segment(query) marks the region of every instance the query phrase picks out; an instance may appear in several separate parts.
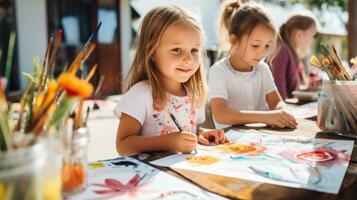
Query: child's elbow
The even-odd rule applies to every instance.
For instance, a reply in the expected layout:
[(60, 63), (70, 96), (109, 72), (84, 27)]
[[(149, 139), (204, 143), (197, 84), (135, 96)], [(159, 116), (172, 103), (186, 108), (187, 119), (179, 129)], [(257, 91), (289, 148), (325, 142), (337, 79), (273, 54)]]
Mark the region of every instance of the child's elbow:
[(117, 141), (116, 143), (116, 147), (117, 153), (121, 156), (129, 156), (126, 154), (128, 154), (125, 150), (125, 148), (123, 148), (123, 145), (121, 141)]
[(213, 116), (216, 122), (221, 124), (225, 124), (226, 122), (224, 115), (218, 112), (217, 113), (213, 113)]
[(117, 145), (116, 148), (117, 152), (119, 155), (120, 156), (126, 156), (124, 150)]
[(123, 142), (118, 141), (116, 145), (116, 149), (118, 154), (121, 156), (131, 156), (136, 154), (134, 153), (129, 151), (128, 148), (125, 147), (125, 143), (124, 145)]

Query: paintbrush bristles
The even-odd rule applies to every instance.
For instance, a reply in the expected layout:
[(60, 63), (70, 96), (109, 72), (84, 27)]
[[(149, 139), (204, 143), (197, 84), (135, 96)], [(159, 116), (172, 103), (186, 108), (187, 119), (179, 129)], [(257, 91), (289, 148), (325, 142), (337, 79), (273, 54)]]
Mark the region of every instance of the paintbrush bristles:
[(44, 76), (47, 76), (47, 68), (48, 58), (52, 42), (53, 42), (53, 37), (51, 34), (50, 39), (50, 40), (46, 50), (42, 65), (42, 70), (39, 78), (38, 89), (39, 92), (42, 92), (44, 84), (44, 82), (43, 84)]
[(69, 68), (68, 72), (71, 73), (76, 73), (80, 66), (82, 62), (83, 62), (87, 59), (94, 49), (96, 45), (94, 42), (95, 42), (97, 38), (97, 34), (101, 26), (102, 22), (100, 22), (97, 27), (95, 31), (91, 34), (90, 38), (89, 38), (80, 52), (75, 59), (72, 64)]
[(322, 45), (322, 52), (323, 56), (322, 61), (317, 57), (316, 56), (312, 56), (310, 60), (310, 63), (314, 66), (326, 72), (330, 79), (331, 80), (344, 80), (349, 81), (353, 79), (349, 76), (349, 75), (345, 69), (336, 53), (336, 51), (332, 44), (327, 44), (326, 46)]
[(98, 65), (97, 64), (96, 62), (93, 67), (91, 69), (85, 80), (87, 81), (85, 82), (89, 82), (92, 77), (94, 74), (96, 70)]
[(48, 75), (51, 77), (53, 77), (54, 65), (56, 58), (57, 52), (61, 41), (62, 35), (62, 31), (61, 28), (58, 32), (55, 43), (54, 44), (53, 50), (50, 57), (49, 61), (49, 65), (47, 66), (49, 66)]

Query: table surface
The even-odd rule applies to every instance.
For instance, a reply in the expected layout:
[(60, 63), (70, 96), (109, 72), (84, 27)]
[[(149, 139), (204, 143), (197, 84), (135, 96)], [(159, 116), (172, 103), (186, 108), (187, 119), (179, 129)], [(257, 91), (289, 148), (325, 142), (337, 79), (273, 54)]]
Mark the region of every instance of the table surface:
[[(163, 167), (153, 166), (171, 174), (193, 183), (205, 189), (229, 198), (238, 199), (321, 199), (352, 199), (357, 197), (357, 164), (351, 161), (339, 193), (337, 195), (325, 193), (304, 189), (287, 187), (250, 181), (246, 180), (196, 172), (185, 170), (172, 169)], [(350, 139), (345, 137), (321, 133), (314, 120), (304, 119), (298, 119), (298, 127), (295, 129), (273, 129), (264, 127), (259, 124), (246, 126), (236, 126), (228, 128), (244, 132), (252, 132), (265, 133), (277, 135), (296, 135), (305, 136), (309, 138), (345, 139)], [(164, 157), (171, 154), (165, 153), (152, 153), (150, 157), (142, 161), (149, 163), (150, 161)], [(357, 155), (356, 150), (353, 150), (352, 160), (356, 160)]]
[[(207, 190), (223, 196), (235, 199), (325, 199), (355, 199), (357, 196), (357, 162), (350, 162), (349, 166), (339, 193), (337, 195), (296, 188), (286, 187), (264, 183), (260, 183), (246, 180), (196, 172), (184, 170), (173, 170), (169, 168), (152, 166), (182, 179), (186, 181), (191, 182)], [(114, 143), (115, 139), (115, 134), (118, 121), (109, 108), (107, 111), (96, 111), (90, 116), (89, 123), (92, 133), (91, 138), (91, 142), (89, 146), (91, 161), (100, 160), (107, 158), (112, 158), (117, 156)], [(349, 138), (321, 133), (314, 119), (299, 119), (297, 129), (275, 129), (267, 128), (258, 124), (252, 124), (248, 126), (236, 126), (228, 128), (244, 132), (255, 132), (282, 135), (298, 135), (313, 138), (344, 139), (349, 139)], [(150, 161), (164, 157), (171, 154), (158, 152), (147, 154), (151, 156), (142, 161), (149, 164)], [(211, 129), (212, 121), (206, 120), (208, 123), (202, 125)], [(352, 160), (357, 160), (356, 150), (354, 150), (352, 156)], [(206, 119), (211, 115), (209, 107), (206, 111)], [(112, 142), (114, 145), (108, 145), (108, 142)], [(297, 106), (289, 104), (292, 108)], [(138, 156), (133, 157), (138, 159)]]

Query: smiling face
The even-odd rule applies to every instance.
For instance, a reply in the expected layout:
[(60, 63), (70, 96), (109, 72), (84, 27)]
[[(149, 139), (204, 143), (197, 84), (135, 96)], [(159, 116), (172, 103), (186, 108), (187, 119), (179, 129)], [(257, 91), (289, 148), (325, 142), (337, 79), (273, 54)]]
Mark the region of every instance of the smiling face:
[(198, 70), (200, 61), (201, 42), (202, 40), (201, 32), (186, 24), (181, 22), (179, 22), (168, 27), (163, 34), (161, 39), (158, 44), (152, 57), (152, 61), (154, 62), (156, 67), (159, 72), (166, 87), (170, 87), (170, 85), (181, 85), (181, 83), (184, 83)]
[[(265, 58), (270, 51), (273, 45), (275, 37), (274, 32), (266, 26), (262, 25), (263, 24), (258, 24), (252, 31), (250, 34), (244, 34), (239, 40), (233, 33), (230, 37), (230, 41), (232, 45), (230, 55), (232, 59), (236, 60), (236, 62), (239, 65), (238, 68), (243, 68), (245, 69), (255, 65), (260, 62), (264, 58)], [(237, 66), (233, 67), (237, 68)]]

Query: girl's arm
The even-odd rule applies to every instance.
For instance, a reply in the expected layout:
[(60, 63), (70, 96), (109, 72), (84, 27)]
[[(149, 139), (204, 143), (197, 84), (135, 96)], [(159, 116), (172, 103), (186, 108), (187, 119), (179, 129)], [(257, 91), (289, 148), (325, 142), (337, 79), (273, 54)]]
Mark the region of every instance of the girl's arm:
[[(295, 128), (297, 124), (295, 118), (287, 112), (281, 110), (267, 111), (241, 111), (229, 108), (227, 107), (227, 101), (221, 98), (214, 98), (211, 100), (212, 112), (216, 121), (223, 124), (238, 125), (252, 123), (264, 123), (270, 125), (276, 126), (280, 128), (288, 127)], [(278, 102), (277, 105), (278, 107)]]
[(197, 138), (195, 135), (185, 132), (174, 134), (167, 134), (163, 136), (154, 136), (148, 137), (139, 135), (141, 128), (141, 124), (134, 118), (122, 112), (117, 132), (116, 144), (116, 148), (118, 153), (123, 156), (128, 156), (135, 155), (142, 152), (157, 151), (168, 151), (191, 152), (195, 147), (197, 142)]
[(238, 125), (252, 123), (256, 123), (261, 122), (266, 123), (267, 121), (268, 113), (263, 111), (241, 111), (229, 108), (228, 107), (227, 102), (225, 99), (221, 98), (214, 98), (211, 100), (212, 112), (215, 119), (218, 123), (234, 125)]
[(274, 90), (266, 95), (266, 101), (270, 110), (279, 110), (287, 108), (285, 103), (282, 99), (278, 91), (276, 90)]

